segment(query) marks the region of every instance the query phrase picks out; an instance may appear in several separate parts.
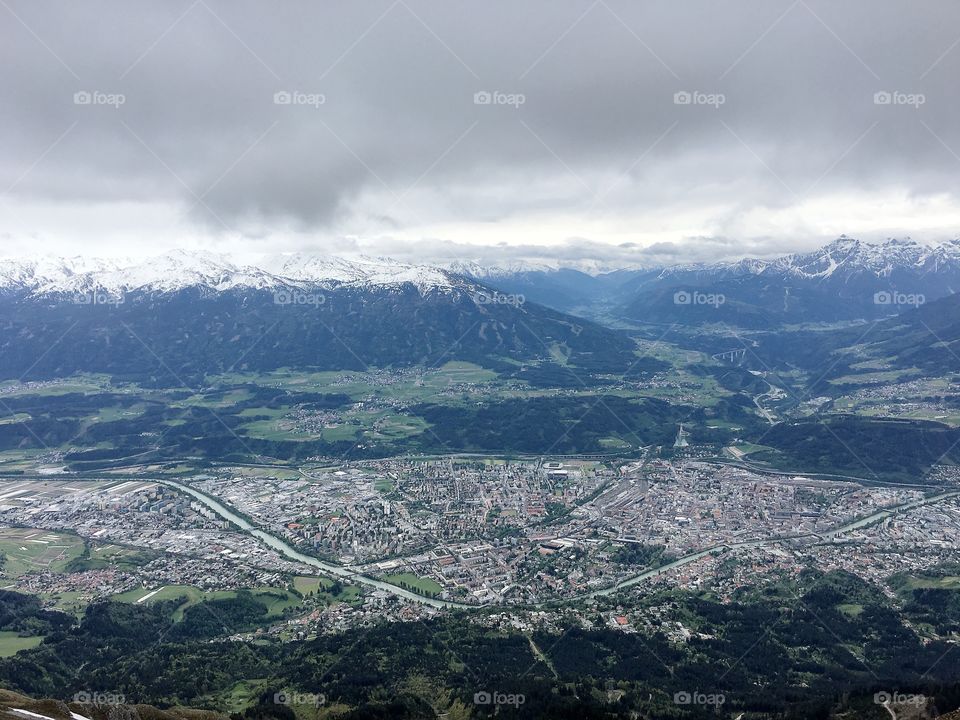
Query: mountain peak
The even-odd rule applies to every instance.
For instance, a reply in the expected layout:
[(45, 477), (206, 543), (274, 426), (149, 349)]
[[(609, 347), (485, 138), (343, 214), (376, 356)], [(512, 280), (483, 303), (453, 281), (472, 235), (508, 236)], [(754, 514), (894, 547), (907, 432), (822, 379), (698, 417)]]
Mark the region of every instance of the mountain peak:
[(845, 254), (849, 254), (858, 250), (861, 248), (861, 241), (857, 239), (848, 237), (842, 234), (839, 238), (824, 246), (821, 250), (829, 253), (837, 252)]

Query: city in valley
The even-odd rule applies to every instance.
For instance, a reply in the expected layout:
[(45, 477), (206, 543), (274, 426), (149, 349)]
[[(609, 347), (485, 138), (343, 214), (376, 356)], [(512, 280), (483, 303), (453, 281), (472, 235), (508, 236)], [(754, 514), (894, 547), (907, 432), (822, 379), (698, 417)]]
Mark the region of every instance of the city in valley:
[(960, 2), (885, 3), (862, 0), (483, 2), (313, 2), (0, 0), (0, 274), (0, 720), (960, 720), (960, 37)]
[(293, 640), (381, 622), (475, 609), (477, 622), (545, 626), (571, 616), (590, 625), (587, 610), (603, 609), (603, 622), (626, 632), (652, 622), (648, 612), (631, 612), (636, 600), (661, 589), (705, 591), (729, 600), (740, 590), (797, 577), (804, 569), (850, 572), (894, 598), (892, 579), (960, 561), (960, 470), (936, 467), (925, 486), (865, 485), (849, 481), (755, 471), (733, 462), (707, 458), (694, 446), (687, 447), (680, 430), (675, 456), (661, 459), (653, 449), (634, 460), (551, 458), (410, 457), (291, 468), (226, 465), (173, 475), (144, 470), (119, 477), (72, 476), (56, 472), (0, 482), (0, 542), (7, 558), (2, 577), (4, 589), (37, 595), (51, 608), (81, 608), (96, 600), (117, 599), (139, 604), (196, 593), (209, 597), (246, 588), (282, 598), (282, 612), (258, 632)]

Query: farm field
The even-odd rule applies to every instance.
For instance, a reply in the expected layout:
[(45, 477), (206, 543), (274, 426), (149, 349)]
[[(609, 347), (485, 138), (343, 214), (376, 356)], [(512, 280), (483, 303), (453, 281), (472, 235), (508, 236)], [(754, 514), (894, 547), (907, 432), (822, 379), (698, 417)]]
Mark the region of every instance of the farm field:
[(25, 573), (46, 571), (63, 572), (69, 563), (80, 556), (83, 550), (83, 541), (76, 536), (36, 529), (12, 528), (0, 528), (0, 552), (5, 558), (2, 568), (2, 576), (9, 578), (17, 577)]

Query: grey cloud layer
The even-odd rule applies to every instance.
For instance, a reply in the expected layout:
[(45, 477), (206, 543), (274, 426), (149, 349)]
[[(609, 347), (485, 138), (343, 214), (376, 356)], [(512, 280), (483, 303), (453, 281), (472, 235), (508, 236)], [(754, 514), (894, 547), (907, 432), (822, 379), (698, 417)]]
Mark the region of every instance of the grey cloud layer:
[[(960, 75), (960, 5), (954, 2), (615, 2), (460, 2), (264, 3), (225, 1), (39, 3), (8, 0), (9, 9), (0, 7), (0, 128), (0, 191), (12, 186), (8, 200), (45, 203), (163, 201), (179, 206), (210, 232), (268, 230), (273, 224), (374, 234), (435, 223), (491, 222), (528, 215), (574, 212), (593, 219), (661, 210), (716, 206), (732, 216), (757, 207), (788, 207), (816, 194), (902, 190), (915, 195), (960, 194), (960, 100), (954, 80)], [(481, 90), (523, 94), (523, 105), (477, 105), (473, 95)], [(77, 91), (121, 93), (123, 105), (76, 105)], [(324, 95), (324, 104), (275, 105), (274, 94), (283, 91)], [(723, 105), (675, 104), (674, 94), (683, 91), (723, 95)], [(923, 94), (923, 104), (875, 104), (877, 92)]]

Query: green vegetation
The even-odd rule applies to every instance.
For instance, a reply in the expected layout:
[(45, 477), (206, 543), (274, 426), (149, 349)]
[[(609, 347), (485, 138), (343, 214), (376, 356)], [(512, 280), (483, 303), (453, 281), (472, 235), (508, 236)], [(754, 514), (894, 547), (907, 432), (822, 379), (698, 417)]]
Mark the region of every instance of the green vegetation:
[(771, 428), (763, 441), (775, 450), (754, 452), (749, 459), (769, 464), (773, 468), (797, 472), (818, 472), (859, 477), (865, 480), (878, 479), (912, 482), (922, 481), (930, 467), (937, 462), (955, 462), (960, 460), (960, 451), (957, 447), (960, 431), (939, 423), (902, 420), (875, 420), (853, 416), (837, 416), (824, 419), (808, 420), (780, 424)]
[[(834, 385), (871, 385), (904, 382), (921, 376), (921, 371), (916, 368), (904, 368), (906, 369), (868, 371), (832, 378), (828, 381)], [(859, 364), (863, 370), (863, 364)], [(851, 366), (852, 369), (857, 366)]]
[(35, 647), (41, 643), (43, 639), (41, 636), (21, 636), (20, 633), (12, 631), (0, 631), (0, 658), (10, 657), (21, 650), (29, 649)]
[(851, 617), (858, 617), (864, 610), (864, 606), (856, 603), (841, 603), (835, 608), (839, 611)]
[(947, 575), (941, 576), (922, 575), (918, 576), (906, 576), (900, 589), (910, 591), (921, 588), (928, 588), (952, 590), (960, 590), (960, 575)]
[(81, 617), (85, 611), (88, 603), (81, 593), (76, 591), (69, 591), (51, 594), (43, 594), (39, 597), (46, 602), (52, 603), (52, 608), (60, 612), (69, 614), (77, 617)]
[(374, 487), (376, 491), (387, 494), (391, 493), (395, 488), (395, 483), (388, 478), (380, 477), (374, 481)]
[[(678, 424), (683, 421), (692, 427), (692, 441), (719, 443), (731, 440), (730, 430), (706, 429), (707, 421), (717, 411), (678, 406), (651, 399), (631, 400), (615, 395), (602, 395), (596, 398), (578, 397), (561, 397), (507, 400), (501, 403), (477, 406), (457, 407), (432, 404), (419, 407), (415, 410), (431, 424), (433, 436), (449, 450), (474, 451), (500, 451), (529, 453), (548, 452), (563, 454), (610, 452), (601, 441), (608, 443), (614, 438), (635, 449), (645, 445), (672, 445)], [(737, 418), (739, 425), (749, 425), (753, 420), (739, 407), (723, 406), (723, 414), (729, 419)]]
[(59, 612), (44, 609), (39, 598), (6, 591), (0, 589), (0, 656), (8, 656), (28, 647), (34, 647), (40, 643), (44, 635), (62, 631), (72, 625), (72, 618)]
[[(602, 366), (587, 369), (556, 361), (506, 363), (494, 370), (461, 360), (436, 367), (321, 372), (278, 370), (259, 373), (232, 373), (206, 378), (203, 393), (110, 382), (104, 378), (61, 381), (7, 396), (10, 416), (19, 421), (0, 424), (0, 468), (12, 472), (36, 469), (35, 456), (50, 449), (65, 451), (65, 463), (73, 471), (100, 471), (112, 468), (180, 462), (185, 457), (222, 461), (262, 462), (274, 458), (290, 463), (317, 456), (360, 458), (411, 452), (447, 452), (451, 450), (538, 453), (628, 453), (645, 443), (669, 443), (676, 424), (682, 418), (698, 429), (692, 441), (719, 444), (758, 422), (749, 399), (726, 387), (731, 381), (711, 365), (677, 365), (671, 368), (678, 382), (654, 387), (635, 385)], [(668, 361), (641, 355), (629, 379), (671, 367)], [(669, 352), (664, 355), (681, 364), (685, 353)]]
[(306, 595), (311, 592), (316, 592), (324, 588), (325, 583), (332, 584), (332, 582), (323, 578), (312, 576), (296, 576), (293, 580), (294, 589), (302, 595)]
[(156, 558), (158, 554), (149, 550), (110, 545), (84, 543), (84, 548), (80, 555), (71, 560), (65, 567), (65, 572), (77, 572), (114, 567), (120, 569), (132, 569), (148, 563)]
[(0, 528), (0, 552), (5, 558), (2, 568), (2, 575), (8, 577), (16, 577), (25, 573), (42, 571), (63, 572), (75, 560), (80, 557), (83, 551), (83, 541), (74, 535), (35, 529), (11, 528)]
[(614, 551), (611, 559), (618, 564), (631, 566), (646, 567), (658, 564), (663, 564), (664, 546), (660, 545), (652, 545), (637, 543), (625, 543)]
[[(724, 717), (774, 717), (783, 718), (872, 717), (876, 687), (896, 687), (931, 696), (940, 708), (960, 704), (960, 659), (941, 635), (918, 636), (905, 622), (947, 631), (960, 620), (957, 590), (921, 589), (902, 610), (875, 587), (845, 573), (806, 573), (771, 586), (744, 589), (736, 598), (723, 602), (704, 594), (665, 589), (634, 597), (600, 598), (589, 614), (593, 627), (574, 624), (528, 633), (491, 629), (457, 614), (426, 621), (385, 623), (300, 642), (212, 643), (208, 640), (248, 632), (270, 615), (265, 597), (246, 592), (189, 606), (180, 621), (175, 620), (176, 599), (134, 604), (106, 603), (92, 605), (77, 626), (0, 662), (0, 685), (37, 696), (67, 696), (73, 687), (111, 687), (133, 702), (214, 706), (241, 713), (248, 718), (277, 717), (272, 694), (323, 692), (329, 717), (419, 718), (434, 712), (464, 718), (468, 707), (480, 718), (472, 701), (480, 677), (484, 687), (525, 695), (524, 715), (543, 718), (706, 717), (696, 707), (678, 707), (672, 697), (692, 686), (725, 695)], [(640, 631), (634, 634), (608, 629), (609, 617), (623, 614)], [(657, 628), (682, 626), (695, 634), (686, 642), (674, 642)], [(299, 593), (320, 587), (310, 577), (292, 580)], [(315, 712), (312, 707), (289, 707), (294, 714)], [(645, 618), (655, 625), (644, 630)]]
[(234, 600), (242, 594), (251, 598), (263, 606), (263, 613), (268, 619), (281, 616), (287, 609), (297, 607), (302, 603), (302, 599), (293, 593), (275, 588), (254, 588), (238, 591), (229, 590), (205, 591), (193, 586), (172, 585), (159, 588), (138, 588), (112, 597), (115, 602), (141, 605), (173, 602), (175, 608), (171, 617), (177, 622), (181, 621), (188, 610), (198, 604)]
[(293, 582), (293, 590), (306, 600), (316, 600), (327, 606), (339, 602), (350, 604), (358, 602), (361, 596), (360, 586), (354, 585), (344, 585), (339, 581), (313, 576), (296, 576)]
[(387, 574), (382, 579), (387, 582), (426, 596), (435, 597), (439, 595), (443, 589), (440, 585), (430, 578), (423, 578), (411, 573)]

